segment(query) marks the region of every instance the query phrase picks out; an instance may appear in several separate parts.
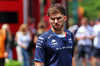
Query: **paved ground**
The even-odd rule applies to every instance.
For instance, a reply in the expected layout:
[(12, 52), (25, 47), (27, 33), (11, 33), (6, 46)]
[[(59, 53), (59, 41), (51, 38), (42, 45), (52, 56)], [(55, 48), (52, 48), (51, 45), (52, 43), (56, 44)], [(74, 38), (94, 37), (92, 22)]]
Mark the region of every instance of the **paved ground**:
[[(76, 65), (77, 66), (82, 66), (82, 59), (78, 60), (76, 59), (77, 57), (77, 55), (75, 55)], [(91, 63), (90, 65), (88, 58), (87, 60), (87, 66), (91, 66)], [(98, 63), (97, 61), (97, 66), (100, 66), (100, 59)]]

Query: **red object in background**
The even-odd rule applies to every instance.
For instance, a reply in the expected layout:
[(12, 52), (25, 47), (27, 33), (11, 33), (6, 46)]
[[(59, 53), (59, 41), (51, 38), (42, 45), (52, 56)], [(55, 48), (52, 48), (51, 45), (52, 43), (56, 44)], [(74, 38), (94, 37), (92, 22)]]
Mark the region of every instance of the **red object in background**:
[(47, 13), (48, 8), (51, 6), (51, 0), (44, 0), (44, 14), (43, 19), (46, 24), (46, 31), (47, 31), (51, 28), (49, 20), (49, 17), (46, 15)]
[(62, 0), (55, 0), (55, 3), (62, 3)]
[(23, 0), (0, 0), (0, 29), (2, 25), (2, 24), (6, 23), (9, 24), (11, 31), (12, 35), (16, 35), (15, 34), (19, 27), (23, 22)]
[(16, 48), (14, 46), (12, 49), (12, 58), (15, 60), (17, 60), (17, 55)]
[(44, 21), (46, 25), (46, 31), (48, 31), (51, 27), (49, 20), (49, 18), (46, 14), (43, 18)]
[(48, 9), (51, 5), (51, 0), (44, 0), (44, 15), (46, 15)]
[[(40, 22), (40, 3), (39, 0), (32, 0), (32, 18), (34, 18), (35, 19), (35, 24), (36, 24), (36, 26), (38, 25), (38, 22)], [(37, 28), (37, 27), (36, 27)]]
[[(10, 26), (11, 34), (14, 36), (18, 30), (19, 26), (23, 23), (27, 23), (28, 22), (27, 18), (28, 20), (27, 16), (28, 18), (27, 11), (28, 13), (27, 9), (28, 11), (27, 6), (27, 0), (0, 0), (0, 29), (2, 25), (6, 23), (7, 24)], [(16, 47), (12, 47), (12, 55), (14, 60), (17, 60)]]

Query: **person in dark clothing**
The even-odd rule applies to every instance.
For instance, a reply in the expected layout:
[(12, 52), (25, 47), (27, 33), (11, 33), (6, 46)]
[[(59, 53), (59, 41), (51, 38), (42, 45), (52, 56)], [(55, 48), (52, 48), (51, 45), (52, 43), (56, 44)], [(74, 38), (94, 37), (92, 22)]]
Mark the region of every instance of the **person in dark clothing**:
[(74, 41), (72, 32), (69, 31), (64, 29), (64, 23), (67, 19), (67, 16), (65, 14), (65, 8), (60, 4), (57, 3), (53, 5), (48, 9), (47, 14), (48, 15), (51, 27), (51, 29), (47, 31), (38, 37), (38, 39), (36, 43), (35, 58), (34, 57), (35, 62), (35, 66), (67, 66), (65, 65), (70, 66), (76, 66), (75, 60), (74, 57)]

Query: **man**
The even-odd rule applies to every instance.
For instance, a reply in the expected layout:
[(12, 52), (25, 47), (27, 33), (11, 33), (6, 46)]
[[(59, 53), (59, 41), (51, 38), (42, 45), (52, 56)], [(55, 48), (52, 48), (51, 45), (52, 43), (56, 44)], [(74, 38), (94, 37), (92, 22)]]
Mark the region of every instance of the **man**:
[(91, 62), (92, 66), (96, 66), (96, 61), (97, 59), (95, 58), (100, 58), (100, 28), (99, 30), (100, 26), (100, 19), (96, 19), (95, 24), (93, 27), (93, 35), (90, 37), (94, 38), (93, 43), (94, 47), (92, 53)]
[(66, 30), (64, 30), (64, 22), (66, 21), (67, 17), (65, 15), (65, 10), (63, 6), (57, 3), (57, 4), (52, 5), (48, 10), (47, 13), (48, 17), (49, 15), (49, 20), (51, 24), (51, 29), (43, 34), (39, 36), (39, 37), (36, 44), (35, 59), (34, 58), (35, 62), (35, 66), (76, 66), (74, 56), (73, 58), (74, 50), (74, 46), (73, 46), (74, 44), (73, 35), (70, 31)]
[(89, 25), (88, 24), (88, 19), (85, 17), (83, 17), (81, 21), (81, 25), (78, 29), (75, 36), (77, 41), (78, 41), (78, 56), (79, 54), (78, 59), (81, 57), (82, 57), (82, 66), (86, 66), (86, 60), (85, 55), (87, 54), (90, 59), (91, 54), (91, 50), (92, 44), (91, 36), (93, 31), (91, 26)]
[(4, 66), (5, 62), (5, 58), (9, 57), (8, 56), (8, 52), (10, 47), (10, 45), (8, 37), (6, 30), (0, 29), (0, 66)]

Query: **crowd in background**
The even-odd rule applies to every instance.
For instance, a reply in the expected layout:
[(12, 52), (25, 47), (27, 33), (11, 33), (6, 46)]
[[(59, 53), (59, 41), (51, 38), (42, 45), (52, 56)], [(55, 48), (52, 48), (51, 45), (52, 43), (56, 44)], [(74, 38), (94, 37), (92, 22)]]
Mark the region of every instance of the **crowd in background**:
[[(39, 36), (45, 32), (46, 31), (50, 29), (50, 27), (49, 23), (45, 21), (46, 22), (39, 22), (38, 27), (37, 25), (37, 29), (35, 29), (35, 23), (30, 24), (30, 26), (26, 25), (28, 24), (23, 24), (21, 25), (16, 33), (15, 38), (14, 36), (14, 40), (13, 40), (10, 29), (8, 24), (6, 24), (2, 25), (2, 29), (6, 30), (8, 34), (8, 37), (10, 41), (10, 47), (9, 54), (8, 58), (11, 59), (13, 59), (23, 63), (24, 66), (31, 66), (29, 65), (33, 62), (35, 50), (35, 45), (38, 38), (38, 36)], [(99, 46), (100, 42), (100, 19), (92, 20), (89, 21), (88, 18), (84, 17), (81, 20), (80, 25), (74, 25), (69, 27), (68, 30), (71, 30), (69, 31), (73, 32), (75, 39), (75, 53), (73, 54), (78, 54), (78, 56), (76, 60), (80, 60), (78, 59), (82, 58), (82, 65), (85, 66), (86, 66), (86, 61), (87, 63), (86, 59), (88, 58), (85, 57), (87, 53), (89, 61), (91, 65), (92, 66), (96, 66), (97, 59), (100, 58), (100, 54), (99, 49), (100, 51), (100, 44)], [(16, 49), (16, 52), (12, 52), (14, 51), (12, 47), (13, 46), (12, 41), (14, 41), (14, 44), (16, 45), (14, 45)], [(16, 59), (12, 56), (17, 56), (17, 59)], [(46, 19), (45, 17), (44, 19)]]
[[(35, 25), (35, 22), (31, 22), (30, 24), (21, 24), (18, 29), (18, 30), (13, 38), (13, 36), (12, 36), (9, 25), (7, 24), (3, 24), (1, 29), (5, 30), (7, 32), (9, 41), (10, 41), (9, 45), (9, 49), (7, 49), (8, 51), (8, 55), (9, 56), (5, 57), (3, 61), (5, 61), (7, 59), (17, 60), (18, 62), (22, 63), (23, 66), (29, 66), (34, 64), (34, 60), (35, 48), (36, 43), (39, 36), (45, 32), (50, 29), (49, 21), (48, 23), (47, 20), (48, 22), (48, 17), (43, 16), (45, 17), (44, 18), (45, 22), (40, 22), (39, 21), (38, 26)], [(5, 39), (4, 43), (6, 41)], [(4, 66), (3, 63), (2, 65)], [(37, 27), (37, 29), (35, 28)], [(5, 48), (6, 50), (6, 47)], [(4, 63), (5, 65), (5, 62)]]
[[(80, 22), (80, 25), (75, 25), (70, 27), (69, 30), (73, 32), (75, 37), (75, 53), (79, 54), (78, 55), (77, 59), (78, 61), (81, 57), (82, 59), (82, 66), (87, 66), (87, 59), (88, 59), (91, 65), (92, 66), (96, 66), (97, 64), (97, 59), (100, 58), (100, 51), (99, 53), (100, 47), (100, 41), (99, 43), (100, 39), (100, 35), (99, 37), (100, 33), (100, 28), (99, 30), (100, 24), (100, 19), (92, 20), (89, 21), (88, 18), (84, 17), (83, 17)], [(87, 55), (88, 57), (89, 58), (86, 57)], [(99, 61), (100, 63), (100, 60)]]

